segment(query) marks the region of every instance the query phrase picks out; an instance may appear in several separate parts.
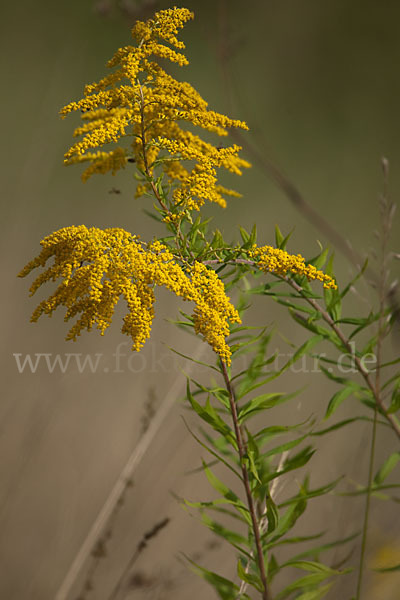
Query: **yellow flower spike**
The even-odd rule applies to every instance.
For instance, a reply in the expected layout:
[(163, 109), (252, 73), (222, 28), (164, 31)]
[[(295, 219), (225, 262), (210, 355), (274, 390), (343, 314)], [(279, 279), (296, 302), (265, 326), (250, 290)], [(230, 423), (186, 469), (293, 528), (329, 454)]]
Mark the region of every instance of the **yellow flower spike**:
[[(89, 162), (90, 166), (84, 172), (82, 177), (85, 182), (93, 173), (116, 172), (126, 164), (125, 156), (130, 156), (142, 172), (147, 170), (147, 175), (153, 176), (155, 160), (162, 159), (159, 168), (163, 170), (166, 186), (172, 186), (174, 201), (182, 212), (186, 210), (199, 210), (205, 200), (218, 203), (222, 207), (226, 206), (225, 196), (237, 195), (218, 184), (217, 169), (222, 167), (233, 173), (240, 175), (243, 168), (250, 167), (249, 163), (238, 156), (241, 147), (235, 145), (228, 147), (214, 146), (181, 126), (186, 122), (221, 136), (226, 136), (231, 127), (248, 129), (245, 123), (208, 109), (207, 103), (189, 83), (179, 82), (166, 72), (154, 58), (171, 61), (181, 66), (188, 64), (186, 57), (180, 51), (185, 49), (184, 43), (177, 38), (178, 31), (195, 15), (184, 7), (158, 11), (153, 18), (145, 22), (137, 22), (131, 33), (138, 46), (127, 46), (118, 50), (107, 66), (116, 70), (98, 82), (86, 86), (83, 98), (77, 102), (71, 102), (60, 111), (62, 117), (73, 111), (81, 111), (83, 124), (75, 130), (74, 136), (81, 138), (65, 154), (65, 164)], [(117, 152), (103, 146), (128, 140), (127, 148), (119, 147)], [(150, 187), (142, 182), (135, 193), (137, 198)], [(145, 140), (141, 139), (144, 126)], [(143, 154), (145, 145), (146, 161)], [(191, 163), (188, 168), (184, 161)]]
[(29, 290), (32, 296), (43, 283), (61, 279), (57, 289), (50, 297), (40, 303), (32, 314), (31, 321), (36, 322), (42, 314), (51, 315), (60, 306), (66, 306), (65, 321), (79, 315), (78, 319), (68, 333), (67, 339), (76, 340), (84, 329), (90, 331), (95, 325), (103, 335), (111, 323), (115, 307), (121, 296), (125, 299), (129, 311), (123, 320), (122, 332), (130, 336), (133, 343), (132, 349), (139, 351), (149, 337), (154, 314), (155, 286), (164, 286), (181, 298), (196, 303), (193, 314), (195, 329), (224, 361), (229, 364), (231, 353), (225, 338), (229, 335), (229, 322), (241, 322), (238, 313), (226, 295), (223, 283), (214, 271), (197, 262), (186, 266), (186, 271), (175, 261), (171, 252), (158, 240), (145, 247), (136, 237), (122, 229), (112, 228), (103, 230), (81, 226), (64, 228), (51, 234), (41, 242), (42, 248), (40, 255), (26, 265), (18, 276), (24, 277), (37, 267), (45, 268), (48, 260), (54, 258), (52, 264), (36, 278)]
[(310, 280), (318, 280), (322, 282), (325, 289), (337, 289), (337, 286), (333, 278), (319, 270), (315, 266), (306, 264), (304, 259), (300, 254), (296, 255), (292, 255), (281, 249), (266, 245), (261, 247), (254, 245), (249, 253), (249, 257), (255, 260), (258, 267), (261, 271), (274, 273), (284, 276), (290, 273), (306, 276)]

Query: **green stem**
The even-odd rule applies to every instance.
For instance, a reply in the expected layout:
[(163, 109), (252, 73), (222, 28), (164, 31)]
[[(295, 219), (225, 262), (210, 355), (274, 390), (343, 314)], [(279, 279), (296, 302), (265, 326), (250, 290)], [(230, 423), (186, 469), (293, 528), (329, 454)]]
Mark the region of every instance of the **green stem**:
[(360, 557), (357, 584), (356, 600), (360, 600), (361, 589), (365, 563), (365, 556), (367, 544), (368, 528), (370, 511), (371, 491), (372, 493), (373, 473), (376, 440), (377, 420), (377, 405), (375, 405), (370, 452), (369, 463), (368, 482), (363, 525)]
[(356, 600), (360, 600), (367, 544), (369, 519), (373, 477), (377, 424), (378, 406), (382, 406), (381, 389), (381, 375), (382, 353), (382, 346), (385, 335), (384, 313), (385, 305), (385, 300), (387, 293), (387, 280), (389, 271), (387, 246), (390, 234), (392, 206), (388, 199), (387, 193), (388, 181), (388, 164), (386, 160), (382, 158), (382, 163), (384, 178), (384, 191), (380, 201), (382, 230), (381, 237), (381, 246), (379, 286), (379, 312), (377, 343), (377, 356), (375, 378), (375, 404), (369, 463), (368, 484), (365, 508), (358, 576)]

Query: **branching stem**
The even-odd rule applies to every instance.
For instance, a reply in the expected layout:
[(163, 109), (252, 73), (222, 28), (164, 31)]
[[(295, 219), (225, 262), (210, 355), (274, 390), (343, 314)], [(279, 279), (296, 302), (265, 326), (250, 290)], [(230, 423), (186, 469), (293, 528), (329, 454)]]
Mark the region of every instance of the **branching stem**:
[[(374, 383), (368, 370), (363, 364), (359, 357), (355, 355), (354, 359), (357, 369), (365, 381), (373, 396), (375, 401), (381, 412), (390, 424), (399, 439), (400, 439), (400, 424), (393, 415), (389, 413), (383, 401), (379, 386), (377, 388), (377, 382)], [(282, 276), (282, 278), (306, 300), (320, 315), (325, 322), (330, 326), (349, 353), (353, 355), (353, 349), (350, 342), (329, 314), (316, 300), (305, 295), (302, 287), (291, 279)], [(251, 266), (255, 266), (256, 262), (246, 259), (231, 259), (227, 264), (239, 264)], [(222, 259), (203, 260), (203, 264), (209, 265), (222, 263)]]
[[(372, 393), (375, 401), (380, 410), (392, 427), (392, 428), (400, 440), (400, 425), (393, 415), (390, 414), (384, 404), (380, 391), (379, 380), (374, 383), (368, 370), (363, 364), (359, 357), (355, 355), (354, 359), (357, 369), (364, 379), (368, 387)], [(292, 280), (287, 279), (286, 281), (298, 292), (302, 295), (309, 304), (318, 311), (323, 319), (331, 328), (333, 330), (344, 346), (349, 352), (351, 355), (353, 350), (350, 342), (346, 337), (327, 311), (324, 310), (315, 299), (305, 296), (301, 287), (297, 283)]]

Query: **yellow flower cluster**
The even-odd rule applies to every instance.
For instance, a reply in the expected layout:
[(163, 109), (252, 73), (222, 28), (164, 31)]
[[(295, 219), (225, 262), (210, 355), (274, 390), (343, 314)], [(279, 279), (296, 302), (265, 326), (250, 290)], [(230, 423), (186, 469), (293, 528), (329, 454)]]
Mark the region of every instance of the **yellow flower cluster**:
[(137, 237), (119, 228), (105, 229), (82, 227), (67, 227), (53, 233), (41, 241), (42, 253), (24, 267), (19, 276), (24, 277), (37, 267), (45, 267), (48, 260), (54, 258), (53, 263), (38, 276), (29, 290), (32, 296), (44, 282), (62, 280), (53, 295), (41, 302), (32, 314), (31, 321), (36, 322), (42, 314), (51, 315), (58, 306), (66, 306), (65, 320), (80, 315), (68, 334), (67, 339), (76, 339), (84, 329), (90, 330), (96, 325), (103, 335), (111, 323), (115, 307), (120, 297), (125, 299), (129, 312), (124, 318), (122, 332), (132, 337), (134, 349), (138, 351), (149, 337), (154, 313), (154, 286), (163, 286), (184, 299), (195, 303), (193, 315), (195, 331), (201, 334), (219, 356), (229, 365), (231, 353), (225, 338), (229, 335), (229, 322), (240, 322), (239, 315), (226, 294), (223, 284), (214, 271), (197, 262), (184, 269), (175, 261), (171, 252), (157, 240), (145, 247)]
[[(186, 122), (221, 136), (226, 136), (230, 127), (248, 128), (243, 121), (231, 119), (207, 108), (207, 103), (189, 83), (176, 81), (152, 57), (167, 59), (182, 66), (188, 63), (185, 56), (162, 43), (167, 42), (179, 50), (185, 49), (184, 42), (177, 40), (177, 34), (187, 21), (193, 18), (193, 13), (183, 7), (158, 11), (153, 18), (145, 22), (137, 22), (131, 32), (138, 45), (120, 48), (107, 65), (115, 71), (97, 83), (86, 86), (84, 96), (80, 101), (70, 103), (61, 110), (62, 117), (73, 111), (81, 111), (84, 124), (75, 130), (74, 135), (82, 138), (73, 145), (65, 155), (65, 164), (89, 161), (90, 165), (83, 174), (84, 181), (94, 173), (114, 172), (125, 166), (127, 160), (132, 159), (142, 172), (146, 171), (147, 176), (153, 176), (156, 164), (163, 169), (167, 186), (174, 186), (173, 200), (178, 212), (188, 209), (199, 209), (205, 199), (226, 206), (224, 195), (239, 195), (217, 184), (217, 168), (222, 167), (236, 174), (241, 174), (241, 169), (251, 165), (237, 155), (241, 147), (235, 145), (226, 148), (216, 147), (203, 140), (197, 135), (182, 128), (180, 124)], [(130, 139), (127, 147), (118, 149), (118, 161), (112, 151), (92, 152), (96, 149), (126, 138)], [(137, 196), (150, 190), (150, 185), (146, 182), (137, 189)]]
[(262, 271), (275, 273), (284, 276), (290, 272), (296, 274), (307, 277), (310, 280), (318, 280), (322, 282), (325, 289), (337, 289), (337, 286), (333, 278), (319, 270), (314, 266), (310, 264), (306, 264), (304, 259), (300, 254), (296, 255), (292, 255), (281, 249), (272, 247), (267, 245), (259, 248), (255, 244), (249, 253), (249, 257), (253, 259)]

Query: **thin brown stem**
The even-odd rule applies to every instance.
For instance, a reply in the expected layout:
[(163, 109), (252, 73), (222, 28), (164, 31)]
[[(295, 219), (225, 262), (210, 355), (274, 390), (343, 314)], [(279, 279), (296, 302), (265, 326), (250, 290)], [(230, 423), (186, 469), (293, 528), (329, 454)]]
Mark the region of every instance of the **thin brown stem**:
[(264, 590), (263, 593), (263, 600), (271, 600), (268, 586), (261, 540), (259, 524), (257, 520), (256, 509), (255, 503), (251, 491), (248, 471), (245, 463), (246, 453), (245, 446), (246, 446), (238, 420), (235, 393), (227, 371), (226, 364), (221, 360), (221, 368), (229, 398), (231, 412), (238, 449), (243, 480), (248, 506), (252, 522), (253, 531), (257, 553), (257, 561), (261, 579)]

